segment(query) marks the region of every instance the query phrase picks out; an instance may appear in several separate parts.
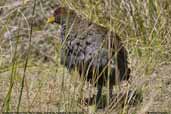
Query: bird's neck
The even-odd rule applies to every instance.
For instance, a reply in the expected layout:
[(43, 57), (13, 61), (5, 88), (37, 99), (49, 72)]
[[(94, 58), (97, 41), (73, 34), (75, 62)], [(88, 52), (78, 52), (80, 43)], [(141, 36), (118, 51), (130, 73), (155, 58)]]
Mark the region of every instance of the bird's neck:
[(64, 22), (61, 22), (61, 28), (60, 30), (61, 40), (63, 43), (64, 39), (66, 39), (67, 35), (69, 35), (70, 30), (71, 31), (74, 24), (76, 20), (76, 17), (72, 16), (73, 17), (69, 17), (62, 21)]
[(62, 39), (60, 40), (64, 41), (64, 40), (67, 36), (68, 34), (69, 36), (69, 32), (71, 32), (71, 29), (72, 31), (74, 24), (77, 22), (75, 21), (79, 21), (77, 20), (80, 18), (75, 15), (68, 15), (68, 17), (67, 15), (65, 19), (63, 19), (63, 21), (61, 23), (61, 37)]
[(68, 12), (68, 14), (64, 16), (63, 16), (61, 20), (62, 20), (61, 23), (62, 26), (65, 25), (69, 26), (73, 23), (76, 18), (78, 18), (76, 14), (73, 12)]

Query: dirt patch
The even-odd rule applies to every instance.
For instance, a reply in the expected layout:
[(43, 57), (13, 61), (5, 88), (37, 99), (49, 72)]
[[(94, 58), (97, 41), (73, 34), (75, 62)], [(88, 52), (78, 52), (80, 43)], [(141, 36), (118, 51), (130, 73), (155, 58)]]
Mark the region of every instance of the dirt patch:
[[(139, 114), (142, 114), (146, 112), (170, 112), (171, 110), (171, 64), (165, 64), (167, 65), (163, 65), (155, 69), (155, 71), (151, 74), (153, 75), (146, 76), (142, 76), (140, 77), (136, 76), (133, 80), (133, 85), (131, 86), (134, 86), (139, 89), (141, 89), (143, 100), (139, 105), (135, 107), (130, 109), (130, 112), (135, 112)], [(135, 111), (136, 110), (138, 111)]]

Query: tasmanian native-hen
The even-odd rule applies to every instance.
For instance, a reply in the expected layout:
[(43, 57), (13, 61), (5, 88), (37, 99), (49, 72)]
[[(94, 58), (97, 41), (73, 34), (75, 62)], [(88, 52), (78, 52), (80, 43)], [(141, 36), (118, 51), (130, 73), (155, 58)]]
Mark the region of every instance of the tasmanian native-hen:
[(58, 6), (54, 12), (54, 15), (47, 20), (51, 23), (54, 22), (61, 25), (60, 34), (60, 38), (62, 46), (61, 51), (61, 64), (63, 64), (70, 71), (74, 69), (77, 69), (80, 75), (84, 77), (87, 81), (90, 81), (93, 85), (97, 87), (96, 103), (98, 103), (100, 99), (102, 92), (102, 87), (107, 84), (108, 81), (109, 83), (109, 96), (112, 97), (112, 95), (113, 85), (123, 80), (127, 80), (129, 79), (130, 69), (128, 68), (127, 53), (127, 52), (120, 40), (119, 36), (115, 33), (106, 28), (96, 24), (84, 18), (83, 18), (74, 12), (75, 11), (68, 8)]

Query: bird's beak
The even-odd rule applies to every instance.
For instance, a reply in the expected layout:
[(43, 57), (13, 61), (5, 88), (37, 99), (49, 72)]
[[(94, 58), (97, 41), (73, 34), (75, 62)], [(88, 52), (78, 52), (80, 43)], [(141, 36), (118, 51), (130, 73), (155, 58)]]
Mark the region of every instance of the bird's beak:
[(47, 23), (51, 23), (55, 22), (55, 18), (56, 17), (52, 16), (48, 18)]

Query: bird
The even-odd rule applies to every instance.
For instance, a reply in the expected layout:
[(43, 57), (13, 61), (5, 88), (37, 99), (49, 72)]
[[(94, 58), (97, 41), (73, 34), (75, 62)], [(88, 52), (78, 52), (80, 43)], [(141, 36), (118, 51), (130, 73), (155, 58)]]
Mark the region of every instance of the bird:
[(121, 39), (118, 34), (101, 25), (95, 23), (90, 20), (83, 17), (76, 13), (76, 11), (67, 7), (61, 6), (57, 6), (52, 16), (48, 18), (48, 23), (55, 23), (61, 25), (60, 32), (60, 41), (62, 46), (61, 51), (60, 63), (66, 67), (70, 71), (71, 71), (76, 69), (81, 77), (93, 84), (97, 89), (97, 94), (95, 98), (96, 105), (99, 103), (102, 95), (102, 89), (109, 81), (109, 98), (112, 98), (113, 94), (113, 86), (120, 82), (124, 80), (129, 80), (130, 74), (130, 69), (128, 66), (128, 53), (126, 49), (121, 41)]

